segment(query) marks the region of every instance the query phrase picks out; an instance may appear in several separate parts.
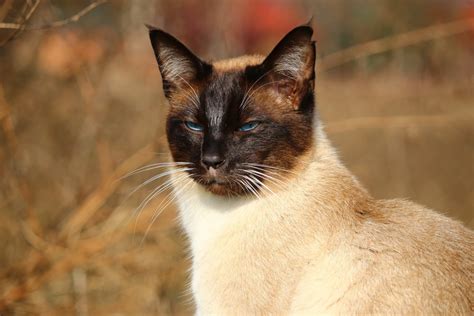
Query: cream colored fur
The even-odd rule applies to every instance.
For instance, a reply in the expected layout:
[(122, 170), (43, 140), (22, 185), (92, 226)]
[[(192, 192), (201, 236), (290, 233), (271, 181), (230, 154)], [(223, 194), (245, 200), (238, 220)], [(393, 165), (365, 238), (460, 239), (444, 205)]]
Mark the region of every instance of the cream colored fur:
[(357, 314), (472, 314), (474, 301), (474, 234), (459, 223), (413, 203), (401, 200), (374, 200), (340, 162), (320, 126), (315, 139), (314, 149), (300, 163), (296, 176), (287, 181), (286, 188), (259, 200), (252, 198), (231, 199), (217, 196), (207, 192), (197, 184), (177, 194), (182, 224), (190, 240), (193, 260), (192, 269), (192, 290), (198, 315), (280, 315)]

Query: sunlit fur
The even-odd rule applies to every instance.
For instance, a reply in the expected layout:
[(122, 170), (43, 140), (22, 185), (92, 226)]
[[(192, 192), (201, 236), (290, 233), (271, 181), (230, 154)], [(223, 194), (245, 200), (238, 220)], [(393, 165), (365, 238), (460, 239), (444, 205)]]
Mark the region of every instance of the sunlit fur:
[[(170, 175), (178, 184), (174, 188), (182, 224), (190, 241), (193, 260), (192, 271), (192, 291), (198, 315), (248, 315), (391, 314), (472, 314), (474, 301), (474, 234), (458, 222), (418, 205), (404, 200), (375, 200), (342, 164), (326, 136), (320, 119), (315, 115), (311, 127), (309, 147), (300, 153), (291, 164), (277, 169), (253, 168), (264, 174), (261, 179), (268, 186), (259, 185), (257, 194), (218, 195), (201, 184), (182, 188), (179, 180), (190, 176), (184, 171)], [(213, 68), (223, 72), (243, 68), (261, 61), (253, 56), (218, 62)], [(170, 97), (170, 111), (180, 103)], [(254, 103), (264, 102), (262, 94)], [(272, 102), (278, 103), (278, 98), (273, 94)], [(276, 104), (275, 111), (283, 109)], [(273, 182), (264, 175), (273, 176)]]

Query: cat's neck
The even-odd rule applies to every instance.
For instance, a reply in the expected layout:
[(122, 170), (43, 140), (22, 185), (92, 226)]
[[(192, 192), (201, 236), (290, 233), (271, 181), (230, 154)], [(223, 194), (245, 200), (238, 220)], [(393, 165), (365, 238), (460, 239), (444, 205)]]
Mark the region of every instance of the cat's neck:
[[(347, 169), (340, 162), (335, 151), (326, 137), (320, 126), (316, 132), (314, 149), (307, 154), (302, 165), (296, 168), (295, 175), (287, 181), (285, 187), (271, 193), (263, 195), (259, 198), (251, 197), (228, 198), (214, 195), (195, 183), (190, 188), (175, 188), (180, 211), (180, 217), (183, 225), (190, 239), (194, 255), (211, 240), (217, 238), (222, 234), (227, 234), (231, 231), (245, 233), (249, 230), (265, 229), (269, 225), (276, 226), (281, 225), (275, 230), (293, 229), (301, 231), (307, 224), (309, 229), (316, 230), (322, 235), (331, 235), (334, 231), (356, 223), (359, 215), (367, 210), (371, 198)], [(288, 220), (280, 222), (281, 218)]]

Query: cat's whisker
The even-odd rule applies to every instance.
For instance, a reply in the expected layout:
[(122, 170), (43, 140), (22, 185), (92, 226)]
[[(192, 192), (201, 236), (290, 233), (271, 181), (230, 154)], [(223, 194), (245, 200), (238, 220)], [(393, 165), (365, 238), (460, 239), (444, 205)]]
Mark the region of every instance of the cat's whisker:
[(196, 100), (196, 99), (192, 94), (187, 92), (188, 91), (183, 91), (183, 92), (188, 100), (198, 109), (199, 109), (200, 105), (199, 107), (200, 102)]
[[(267, 181), (273, 185), (278, 189), (280, 190), (284, 190), (285, 188), (285, 183), (282, 181), (266, 174), (252, 170), (251, 170), (246, 169), (245, 172), (253, 177), (256, 177), (259, 183), (266, 189), (272, 193), (274, 193), (269, 187), (265, 185), (266, 184), (262, 181)], [(262, 180), (258, 179), (258, 177), (262, 177)]]
[(181, 76), (179, 75), (177, 75), (183, 82), (187, 84), (194, 94), (196, 103), (196, 106), (199, 107), (200, 101), (199, 102), (199, 97), (195, 90), (188, 81)]
[[(282, 206), (284, 202), (279, 194), (275, 194), (274, 191), (264, 184), (262, 180), (256, 179), (261, 185), (261, 189), (267, 191), (272, 194), (272, 200), (269, 200), (273, 203), (276, 203)], [(285, 187), (279, 183), (269, 178), (264, 174), (263, 175), (259, 175), (261, 176), (263, 180), (267, 180), (273, 184), (275, 185), (275, 187), (283, 191), (285, 190)], [(249, 171), (253, 171), (252, 170), (244, 169), (238, 169), (241, 171), (249, 173)]]
[(245, 172), (245, 170), (240, 168), (235, 170), (236, 173), (233, 175), (233, 179), (237, 181), (243, 186), (245, 192), (250, 193), (256, 196), (257, 197), (259, 197), (254, 194), (255, 189), (250, 183), (249, 179), (245, 179), (245, 174), (242, 172)]
[(122, 177), (122, 179), (125, 178), (144, 172), (156, 169), (163, 168), (176, 167), (180, 167), (184, 166), (191, 165), (191, 163), (181, 164), (169, 163), (157, 163), (159, 164), (154, 164), (142, 167), (142, 168), (135, 170), (126, 175)]
[(257, 185), (256, 185), (254, 181), (247, 176), (243, 175), (240, 177), (243, 177), (242, 181), (247, 184), (247, 188), (249, 189), (252, 194), (254, 194), (257, 199), (261, 200), (262, 198), (260, 194), (258, 192), (255, 187), (259, 186)]
[(155, 163), (144, 166), (136, 169), (119, 178), (118, 180), (122, 180), (136, 174), (155, 169), (166, 167), (182, 166), (194, 164), (190, 162), (161, 162), (159, 163)]
[(245, 186), (243, 184), (239, 179), (234, 177), (232, 181), (234, 183), (238, 185), (236, 186), (240, 187), (238, 188), (242, 190), (242, 192), (246, 192), (247, 191)]
[(255, 176), (253, 175), (249, 175), (250, 178), (254, 179), (254, 182), (260, 185), (260, 187), (264, 188), (265, 189), (272, 194), (275, 195), (275, 194), (267, 185), (262, 182), (264, 181), (262, 181)]
[[(186, 179), (180, 179), (175, 181), (179, 183), (172, 183), (174, 184), (171, 184), (175, 187), (179, 187), (179, 189), (178, 190), (169, 192), (165, 198), (161, 201), (154, 213), (151, 220), (150, 224), (148, 225), (143, 238), (140, 244), (140, 246), (142, 245), (146, 238), (151, 228), (156, 220), (166, 208), (169, 205), (189, 186), (193, 181), (192, 179), (188, 179), (188, 180), (185, 184), (181, 184), (180, 182), (184, 181)], [(174, 196), (170, 199), (169, 197), (174, 194)]]
[(179, 169), (174, 169), (163, 172), (150, 178), (139, 185), (130, 193), (129, 194), (126, 198), (127, 199), (136, 192), (143, 187), (152, 182), (169, 175), (180, 172), (184, 172), (193, 170), (195, 168), (181, 168)]
[(136, 214), (135, 227), (135, 229), (139, 219), (139, 218), (144, 209), (149, 203), (149, 202), (159, 194), (171, 188), (172, 188), (173, 182), (173, 181), (177, 181), (176, 179), (178, 179), (183, 178), (187, 176), (186, 174), (181, 174), (183, 175), (180, 175), (175, 179), (171, 178), (166, 181), (162, 184), (158, 186), (150, 192), (140, 204), (134, 211), (133, 213)]
[[(166, 204), (163, 205), (163, 202), (167, 200), (166, 198), (159, 204), (157, 210), (159, 211), (155, 211), (155, 214), (153, 214), (152, 219), (151, 225), (154, 225), (153, 224), (158, 217), (168, 205), (172, 203), (185, 189), (187, 186), (193, 182), (193, 179), (191, 179), (187, 177), (188, 181), (183, 184), (184, 183), (177, 183), (179, 184), (173, 183), (173, 187), (180, 186), (179, 190), (172, 191), (167, 195), (169, 196), (174, 193), (174, 194), (173, 198), (169, 200)], [(182, 182), (187, 179), (186, 178), (183, 179), (183, 178), (176, 182)]]
[(242, 163), (242, 165), (247, 166), (251, 166), (260, 167), (266, 169), (271, 169), (280, 171), (290, 173), (296, 175), (297, 175), (297, 173), (293, 171), (279, 167), (267, 165), (266, 164), (250, 163)]
[(264, 181), (267, 181), (267, 183), (273, 185), (276, 189), (284, 191), (285, 189), (285, 187), (272, 179), (266, 177), (262, 177), (262, 180), (258, 179), (258, 175), (254, 175), (254, 177), (257, 177), (258, 182), (262, 184), (261, 185), (264, 189), (268, 189), (271, 193), (274, 193), (273, 190), (269, 189), (270, 188), (266, 185)]
[(241, 109), (245, 109), (250, 99), (256, 92), (262, 88), (271, 84), (277, 83), (282, 81), (284, 80), (278, 80), (274, 81), (268, 82), (259, 86), (255, 89), (252, 92), (248, 97), (246, 101), (242, 106)]
[(270, 169), (275, 169), (285, 171), (289, 171), (289, 170), (279, 167), (269, 165), (265, 164), (255, 163), (251, 163), (243, 162), (242, 165), (256, 166), (263, 167)]
[(245, 169), (246, 172), (259, 176), (260, 176), (265, 179), (271, 180), (281, 185), (281, 186), (286, 185), (284, 184), (286, 183), (281, 180), (274, 177), (263, 172), (251, 169)]
[(249, 93), (251, 92), (253, 87), (263, 78), (269, 73), (273, 70), (268, 70), (255, 81), (246, 92), (244, 96), (240, 105), (239, 104), (239, 108), (243, 108), (243, 103), (244, 105), (247, 101), (247, 97), (249, 97)]
[(280, 173), (280, 171), (276, 172), (277, 171), (266, 170), (265, 168), (253, 166), (247, 166), (246, 170), (247, 172), (251, 172), (258, 175), (266, 178), (273, 181), (274, 182), (279, 184), (279, 186), (284, 187), (286, 186), (286, 182), (288, 181), (288, 178)]
[(241, 181), (243, 182), (247, 190), (247, 192), (251, 193), (254, 196), (259, 200), (260, 200), (260, 198), (254, 189), (255, 188), (252, 188), (251, 184), (246, 180), (242, 179)]
[[(254, 186), (258, 186), (260, 189), (265, 191), (271, 194), (275, 197), (280, 201), (279, 196), (269, 187), (262, 181), (266, 180), (280, 190), (285, 190), (284, 182), (282, 181), (267, 175), (260, 172), (256, 172), (250, 169), (238, 169), (237, 171), (241, 177), (245, 178), (248, 181), (253, 182)], [(262, 180), (259, 179), (261, 176)]]

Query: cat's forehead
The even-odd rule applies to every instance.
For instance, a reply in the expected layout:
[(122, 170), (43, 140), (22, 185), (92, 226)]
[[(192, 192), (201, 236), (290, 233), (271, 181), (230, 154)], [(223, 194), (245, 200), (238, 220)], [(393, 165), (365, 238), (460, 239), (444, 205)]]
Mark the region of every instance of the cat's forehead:
[(201, 100), (201, 106), (203, 111), (210, 126), (220, 127), (225, 122), (227, 118), (232, 117), (238, 112), (239, 105), (242, 101), (246, 84), (245, 83), (244, 72), (241, 70), (228, 70), (214, 73), (207, 84), (202, 91)]
[(241, 57), (223, 60), (212, 63), (213, 69), (213, 73), (207, 82), (203, 87), (202, 94), (207, 104), (212, 106), (214, 111), (216, 106), (223, 106), (236, 101), (235, 98), (241, 98), (246, 85), (247, 78), (245, 76), (245, 69), (249, 66), (259, 65), (263, 57), (259, 56), (244, 56)]
[[(172, 105), (171, 112), (178, 114), (188, 112), (188, 110), (194, 110), (195, 115), (199, 116), (213, 126), (218, 126), (225, 125), (228, 120), (235, 120), (243, 114), (242, 109), (242, 103), (251, 83), (246, 75), (246, 71), (247, 67), (260, 65), (264, 58), (263, 56), (252, 55), (217, 61), (212, 63), (212, 72), (210, 76), (196, 85), (192, 84), (188, 85), (184, 85), (183, 89), (177, 91), (172, 98)], [(194, 99), (196, 107), (189, 107), (190, 99)], [(248, 114), (252, 112), (247, 105), (244, 112)], [(195, 98), (190, 98), (195, 93)]]

